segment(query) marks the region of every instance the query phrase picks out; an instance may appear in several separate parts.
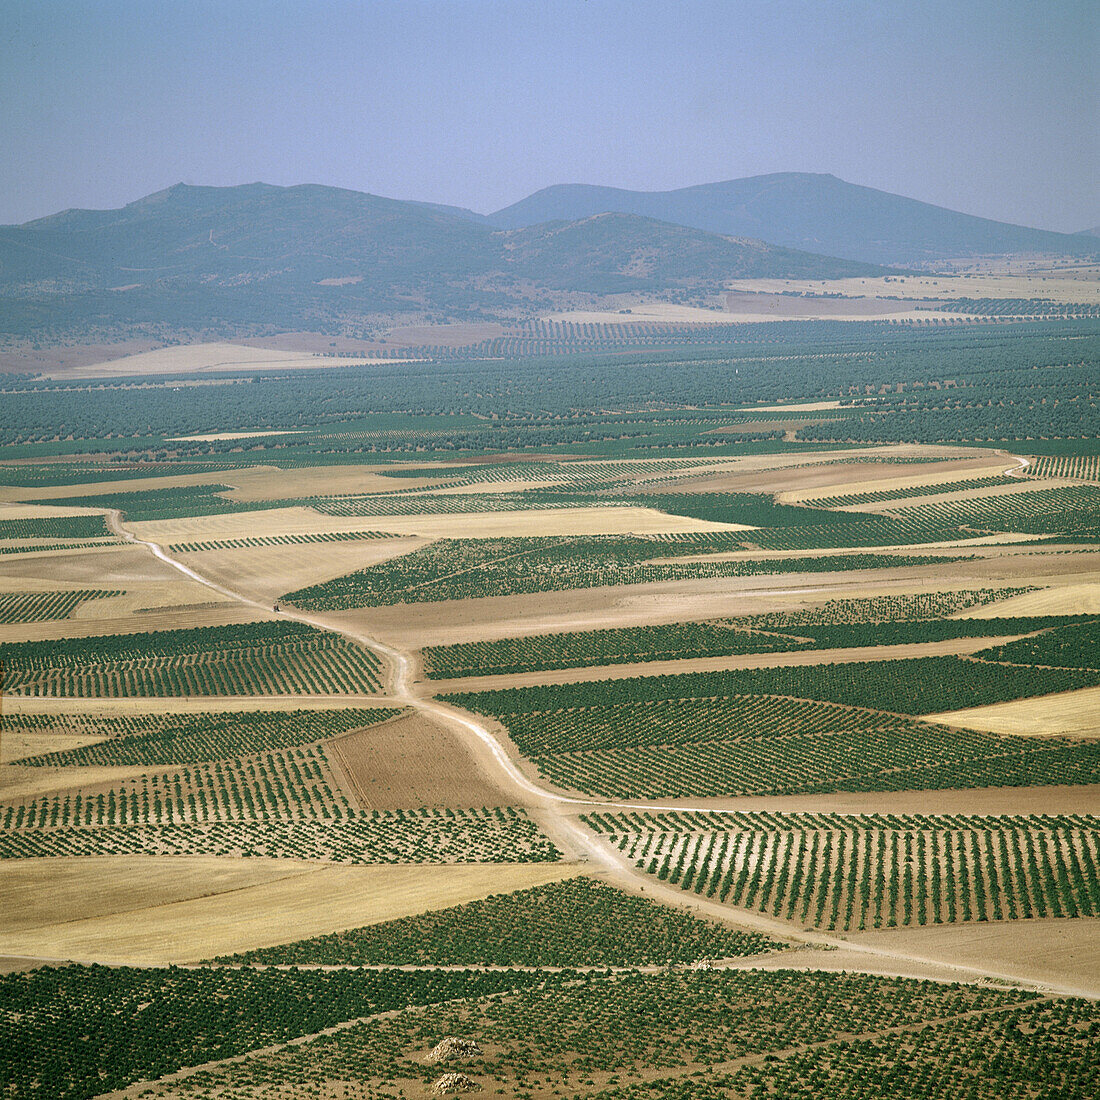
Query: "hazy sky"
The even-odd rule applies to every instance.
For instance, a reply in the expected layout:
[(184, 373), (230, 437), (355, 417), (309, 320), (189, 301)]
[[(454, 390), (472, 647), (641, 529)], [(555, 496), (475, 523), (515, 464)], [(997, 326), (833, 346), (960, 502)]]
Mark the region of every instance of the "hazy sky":
[(392, 196), (450, 203), (488, 212), (555, 182), (587, 182), (643, 189), (663, 189), (775, 171), (816, 171), (997, 219), (1071, 232), (1100, 223), (1100, 4), (1095, 0), (725, 0), (297, 0), (0, 0), (0, 223), (18, 222), (71, 206), (114, 207), (179, 181), (206, 184), (319, 182)]

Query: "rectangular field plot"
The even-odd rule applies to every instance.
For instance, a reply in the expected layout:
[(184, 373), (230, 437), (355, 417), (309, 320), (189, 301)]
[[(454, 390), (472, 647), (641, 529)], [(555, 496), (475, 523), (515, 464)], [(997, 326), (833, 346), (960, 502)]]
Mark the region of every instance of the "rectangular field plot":
[[(94, 515), (54, 516), (14, 519), (0, 519), (0, 540), (91, 539), (113, 537), (104, 516), (95, 513)], [(73, 501), (73, 503), (83, 504), (87, 501)]]
[(976, 621), (938, 618), (1018, 593), (1019, 589), (1004, 589), (1004, 596), (992, 591), (937, 593), (832, 602), (813, 608), (728, 619), (639, 627), (569, 632), (424, 648), (424, 673), (432, 679), (545, 670), (726, 655), (929, 642), (954, 638), (1019, 634), (1072, 620), (1069, 616)]
[[(743, 548), (729, 533), (654, 536), (560, 536), (472, 539), (441, 539), (412, 553), (287, 594), (282, 598), (306, 610), (336, 610), (407, 603), (428, 602), (676, 580), (897, 567), (950, 562), (949, 558), (868, 554), (773, 560), (707, 560), (700, 556)], [(690, 561), (676, 562), (677, 557), (692, 557)]]
[(392, 863), (513, 863), (558, 861), (562, 855), (523, 810), (508, 807), (496, 809), (374, 811), (333, 819), (307, 818), (261, 821), (222, 821), (152, 825), (102, 825), (0, 830), (0, 859), (63, 856), (123, 855), (198, 855), (323, 860), (355, 864)]
[(394, 708), (350, 708), (337, 710), (235, 711), (189, 714), (99, 715), (8, 715), (0, 718), (4, 733), (45, 738), (51, 735), (78, 735), (96, 739), (97, 744), (20, 759), (21, 767), (61, 767), (183, 764), (226, 759), (247, 753), (290, 748), (319, 741), (388, 720), (401, 712)]
[(1058, 535), (1072, 537), (1096, 538), (1100, 532), (1100, 486), (1081, 485), (1075, 486), (1055, 487), (1008, 495), (923, 505), (899, 511), (898, 515), (912, 522), (931, 524), (962, 524), (972, 528), (992, 531)]
[(640, 868), (682, 889), (805, 926), (849, 930), (971, 921), (1100, 915), (1100, 818), (1085, 816), (1048, 817), (1039, 815), (984, 817), (909, 815), (735, 814), (593, 814), (584, 819)]
[(672, 675), (650, 676), (456, 694), (450, 700), (489, 715), (551, 711), (563, 708), (695, 698), (705, 699), (746, 694), (779, 695), (916, 716), (1100, 685), (1100, 673), (1087, 669), (1008, 665), (948, 656), (859, 662), (770, 667)]
[(379, 660), (374, 654), (339, 637), (295, 622), (262, 622), (239, 625), (0, 645), (0, 660), (5, 666), (5, 691), (14, 695), (85, 697), (369, 693), (379, 688)]
[(33, 622), (66, 619), (82, 602), (122, 595), (122, 591), (92, 590), (41, 592), (0, 592), (0, 624)]

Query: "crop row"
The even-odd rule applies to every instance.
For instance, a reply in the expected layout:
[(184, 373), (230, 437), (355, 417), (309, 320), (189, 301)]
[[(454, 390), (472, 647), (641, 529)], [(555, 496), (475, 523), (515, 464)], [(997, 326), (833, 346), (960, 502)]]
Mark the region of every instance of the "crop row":
[(990, 488), (1019, 483), (1017, 479), (1003, 475), (971, 478), (941, 483), (906, 486), (888, 489), (818, 497), (805, 502), (815, 506), (829, 508), (841, 508), (868, 503), (950, 493), (967, 490)]
[(863, 1100), (952, 1100), (964, 1096), (969, 1100), (1029, 1100), (1037, 1096), (1077, 1100), (1100, 1092), (1100, 1061), (1095, 1040), (1100, 1028), (1095, 1006), (1083, 1001), (1060, 1000), (1005, 1012), (929, 1022), (925, 1026), (850, 1039), (754, 1061), (731, 1073), (700, 1071), (685, 1077), (665, 1077), (607, 1089), (598, 1093), (600, 1100), (741, 1100), (745, 1097), (782, 1097), (786, 1100), (821, 1100), (845, 1097)]
[[(738, 695), (723, 697), (685, 697), (618, 703), (597, 703), (546, 711), (489, 711), (506, 725), (517, 746), (527, 755), (540, 755), (653, 745), (671, 746), (718, 740), (753, 741), (846, 732), (927, 730), (926, 724), (882, 712), (800, 699), (755, 695)], [(465, 705), (481, 711), (477, 696), (466, 697)]]
[(0, 659), (5, 665), (5, 690), (16, 695), (83, 697), (368, 693), (379, 687), (379, 660), (375, 654), (338, 636), (288, 621), (67, 640), (45, 643), (13, 643), (0, 646)]
[(182, 766), (174, 772), (133, 777), (105, 790), (49, 794), (3, 806), (1, 829), (65, 828), (76, 825), (164, 824), (236, 820), (267, 820), (283, 818), (343, 818), (354, 812), (333, 778), (324, 749), (318, 745), (234, 759)]
[(324, 860), (355, 864), (555, 862), (562, 856), (522, 809), (506, 808), (495, 809), (371, 811), (341, 818), (132, 825), (0, 830), (0, 859), (104, 855), (197, 855)]
[(285, 965), (322, 964), (513, 965), (538, 966), (618, 966), (688, 962), (750, 955), (780, 946), (762, 935), (740, 932), (624, 892), (599, 880), (580, 877), (405, 918), (251, 952), (220, 961)]
[(546, 981), (546, 975), (501, 971), (269, 971), (254, 969), (144, 969), (67, 966), (0, 975), (0, 999), (5, 1009), (0, 1048), (0, 1075), (11, 1100), (83, 1100), (189, 1066), (228, 1058), (322, 1030), (348, 1020), (402, 1008), (517, 989)]
[(753, 740), (714, 737), (682, 744), (641, 746), (539, 755), (533, 758), (542, 775), (561, 788), (609, 798), (704, 797), (861, 791), (958, 789), (1100, 782), (1100, 748), (1095, 743), (1067, 740), (1028, 741), (963, 730), (914, 726), (902, 729), (846, 731)]
[(729, 561), (715, 560), (668, 561), (669, 556), (699, 552), (690, 544), (631, 536), (540, 537), (473, 540), (442, 539), (411, 553), (287, 594), (284, 599), (300, 607), (315, 610), (333, 610), (404, 603), (427, 602), (673, 580), (809, 572), (823, 572), (943, 563), (950, 559), (868, 554), (856, 554), (822, 558)]
[(1100, 482), (1100, 455), (1089, 455), (1087, 456), (1041, 456), (1034, 459), (1027, 471), (1029, 475), (1038, 478), (1066, 478)]
[(95, 541), (74, 541), (62, 543), (22, 543), (0, 544), (0, 556), (5, 555), (25, 554), (63, 550), (70, 551), (74, 550), (107, 547), (115, 543), (111, 540), (104, 539)]
[(171, 544), (167, 548), (171, 553), (187, 553), (226, 549), (246, 549), (275, 546), (383, 539), (395, 537), (390, 533), (378, 531), (362, 530), (364, 531), (324, 532), (312, 534), (292, 534), (272, 536), (260, 536)]
[(112, 535), (103, 515), (86, 515), (0, 520), (0, 540), (31, 539), (90, 539)]
[(1100, 486), (1072, 485), (959, 501), (922, 505), (906, 509), (899, 514), (916, 523), (949, 525), (954, 523), (997, 531), (1074, 536), (1095, 537), (1100, 530)]
[(1005, 665), (948, 656), (720, 671), (617, 679), (456, 694), (446, 697), (457, 705), (495, 716), (675, 699), (709, 699), (749, 694), (778, 695), (912, 715), (928, 714), (1099, 685), (1100, 675), (1088, 669), (1052, 668)]
[[(324, 1037), (213, 1068), (152, 1090), (153, 1097), (231, 1097), (240, 1100), (296, 1095), (366, 1099), (427, 1094), (441, 1067), (424, 1064), (424, 1054), (443, 1034), (492, 1042), (485, 1054), (460, 1067), (489, 1095), (540, 1095), (606, 1100), (712, 1100), (767, 1096), (896, 1100), (960, 1100), (1032, 1100), (1090, 1096), (1100, 1075), (1100, 1059), (1094, 1049), (1100, 1014), (1090, 1001), (1041, 998), (1034, 992), (853, 974), (744, 969), (620, 974), (608, 979), (581, 975), (559, 985), (527, 987), (507, 996), (398, 1013)], [(856, 1051), (854, 1035), (888, 1036), (893, 1028), (922, 1045), (919, 1064), (911, 1064), (905, 1049), (877, 1075), (856, 1076), (848, 1090), (833, 1091), (827, 1069)], [(733, 1060), (765, 1075), (782, 1074), (794, 1050), (822, 1055), (813, 1075), (792, 1080), (792, 1090), (714, 1089), (715, 1069)], [(929, 1092), (922, 1086), (935, 1066), (929, 1047), (960, 1073)], [(974, 1087), (985, 1080), (1008, 1083), (1012, 1091)]]
[(924, 620), (949, 616), (964, 610), (985, 606), (1036, 590), (1033, 586), (938, 592), (922, 592), (827, 601), (816, 606), (800, 607), (747, 617), (744, 621), (757, 629), (781, 631), (803, 626)]
[(22, 759), (19, 765), (47, 767), (116, 766), (184, 764), (227, 759), (249, 753), (290, 748), (319, 741), (393, 718), (399, 711), (393, 708), (349, 708), (334, 710), (208, 712), (195, 714), (157, 714), (130, 716), (38, 715), (8, 715), (2, 719), (5, 731), (36, 733), (75, 733), (101, 739), (98, 743)]
[(599, 822), (610, 842), (645, 871), (682, 889), (807, 926), (846, 930), (987, 920), (1100, 916), (1100, 818), (1003, 817), (937, 818), (924, 815), (884, 822), (853, 816), (838, 821), (835, 815), (789, 814), (774, 823), (759, 821), (759, 815), (731, 814), (716, 818), (698, 817), (690, 831), (649, 827), (620, 816)]
[(69, 617), (79, 604), (85, 601), (119, 596), (123, 592), (103, 590), (81, 590), (77, 591), (34, 592), (14, 592), (0, 593), (0, 623), (17, 623), (64, 619)]
[[(712, 646), (752, 645), (755, 652), (787, 649), (791, 644), (768, 634), (798, 632), (796, 628), (853, 623), (874, 623), (934, 619), (1001, 600), (1032, 590), (1020, 587), (952, 592), (929, 592), (824, 602), (816, 606), (710, 622), (558, 633), (425, 648), (422, 652), (426, 674), (432, 678), (452, 678), (489, 672), (508, 673), (537, 669), (563, 668), (702, 655), (713, 652)], [(730, 626), (754, 633), (731, 638)], [(749, 650), (720, 649), (723, 653)]]
[[(1008, 636), (1083, 623), (1085, 616), (1035, 616), (981, 619), (943, 619), (794, 626), (781, 630), (771, 625), (761, 627), (756, 617), (532, 636), (427, 648), (423, 652), (425, 673), (430, 678), (441, 679), (484, 674), (509, 674), (527, 671), (728, 655), (926, 643), (971, 637)], [(1057, 661), (1023, 662), (1016, 663), (1067, 663)]]

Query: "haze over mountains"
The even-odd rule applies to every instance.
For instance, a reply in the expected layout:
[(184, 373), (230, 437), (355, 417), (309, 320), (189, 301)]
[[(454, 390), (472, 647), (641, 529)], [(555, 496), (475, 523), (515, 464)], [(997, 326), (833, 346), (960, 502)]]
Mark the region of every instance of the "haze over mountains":
[(1026, 253), (1086, 254), (1096, 246), (1075, 241), (1072, 235), (1027, 228), (968, 215), (893, 194), (845, 182), (829, 174), (780, 173), (659, 192), (644, 192), (583, 185), (560, 185), (547, 188), (487, 217), (490, 225), (511, 228), (557, 219), (578, 219), (603, 210), (631, 213), (722, 234), (756, 237), (772, 243), (870, 263), (905, 265), (976, 255)]
[(818, 175), (781, 174), (654, 194), (574, 185), (549, 188), (492, 215), (314, 185), (277, 187), (260, 183), (226, 188), (177, 185), (112, 211), (71, 210), (0, 231), (0, 331), (26, 338), (53, 337), (154, 325), (170, 330), (247, 330), (249, 326), (348, 330), (389, 316), (415, 314), (434, 320), (504, 316), (573, 304), (594, 296), (638, 293), (687, 298), (716, 293), (731, 279), (766, 278), (830, 279), (883, 273), (880, 263), (899, 265), (974, 254), (1037, 252), (1084, 256), (1100, 252), (1096, 238), (1045, 232), (980, 219)]

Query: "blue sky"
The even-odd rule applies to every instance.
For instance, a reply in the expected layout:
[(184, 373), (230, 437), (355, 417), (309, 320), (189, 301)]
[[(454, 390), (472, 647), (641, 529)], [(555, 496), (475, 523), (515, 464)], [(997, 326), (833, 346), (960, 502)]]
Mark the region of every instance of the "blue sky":
[(492, 211), (550, 183), (579, 182), (658, 190), (773, 171), (817, 171), (985, 216), (1066, 231), (1100, 224), (1100, 4), (1093, 0), (888, 0), (843, 2), (666, 0), (314, 0), (174, 0), (0, 0), (0, 223), (18, 222), (71, 206), (112, 207), (180, 181), (205, 184), (317, 182)]

